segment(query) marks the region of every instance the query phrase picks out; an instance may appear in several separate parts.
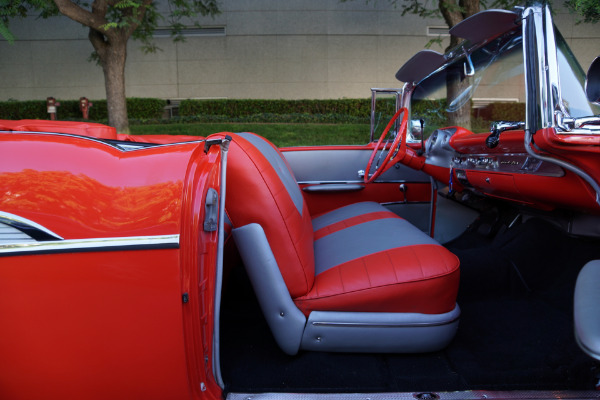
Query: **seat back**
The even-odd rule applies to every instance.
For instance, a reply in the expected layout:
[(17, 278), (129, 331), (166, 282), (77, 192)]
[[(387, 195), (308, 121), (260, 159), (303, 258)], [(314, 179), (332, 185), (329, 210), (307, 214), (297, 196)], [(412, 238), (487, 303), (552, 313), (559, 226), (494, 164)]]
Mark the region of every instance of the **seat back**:
[(227, 186), (226, 209), (234, 227), (238, 228), (253, 223), (258, 224), (262, 227), (291, 297), (295, 298), (306, 294), (313, 286), (315, 273), (312, 224), (310, 215), (301, 191), (289, 166), (283, 156), (275, 146), (266, 140), (252, 133), (231, 134), (233, 139), (230, 146), (227, 169)]

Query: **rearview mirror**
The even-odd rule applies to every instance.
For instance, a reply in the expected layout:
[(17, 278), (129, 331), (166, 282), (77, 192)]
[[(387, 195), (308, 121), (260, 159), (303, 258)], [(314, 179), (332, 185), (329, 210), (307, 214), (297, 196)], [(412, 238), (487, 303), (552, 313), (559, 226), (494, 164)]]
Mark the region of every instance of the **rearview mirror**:
[(597, 57), (592, 63), (589, 68), (586, 78), (586, 95), (589, 101), (596, 104), (600, 104), (600, 57)]
[(422, 140), (423, 138), (423, 128), (424, 120), (415, 119), (414, 120), (410, 120), (410, 130), (409, 132), (413, 139), (416, 140)]

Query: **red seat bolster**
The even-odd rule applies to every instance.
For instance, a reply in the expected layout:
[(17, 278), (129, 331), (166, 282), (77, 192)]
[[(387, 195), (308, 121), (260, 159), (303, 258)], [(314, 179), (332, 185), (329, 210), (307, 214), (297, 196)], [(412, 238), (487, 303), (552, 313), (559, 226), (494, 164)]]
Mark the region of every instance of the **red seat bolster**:
[(259, 150), (241, 135), (229, 134), (234, 137), (228, 153), (226, 207), (234, 228), (253, 223), (258, 223), (263, 228), (290, 294), (294, 297), (306, 294), (314, 284), (314, 267), (313, 234), (310, 215), (304, 202), (301, 215), (283, 183), (271, 164)]

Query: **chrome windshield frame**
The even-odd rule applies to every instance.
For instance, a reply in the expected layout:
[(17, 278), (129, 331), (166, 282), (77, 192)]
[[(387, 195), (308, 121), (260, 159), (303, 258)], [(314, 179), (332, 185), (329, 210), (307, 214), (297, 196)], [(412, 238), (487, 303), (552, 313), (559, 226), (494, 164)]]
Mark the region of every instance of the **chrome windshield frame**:
[[(591, 115), (585, 117), (573, 118), (565, 106), (561, 83), (560, 71), (561, 65), (558, 54), (559, 50), (558, 42), (553, 22), (552, 13), (549, 5), (535, 4), (525, 10), (523, 26), (523, 35), (535, 33), (535, 47), (537, 51), (538, 94), (541, 101), (537, 102), (541, 119), (539, 127), (533, 131), (543, 128), (553, 128), (557, 134), (596, 135), (600, 134), (600, 128), (597, 123), (597, 116)], [(533, 29), (528, 32), (526, 26), (533, 23)], [(524, 46), (525, 57), (529, 56)], [(592, 119), (594, 124), (587, 125)]]
[[(549, 6), (536, 3), (524, 9), (522, 26), (523, 32), (523, 42), (526, 96), (527, 108), (524, 141), (524, 146), (528, 154), (540, 160), (555, 164), (576, 174), (586, 181), (596, 193), (596, 202), (600, 205), (600, 184), (582, 169), (568, 162), (553, 157), (549, 154), (545, 154), (534, 151), (535, 146), (534, 135), (539, 129), (551, 128), (558, 132), (555, 122), (555, 111), (561, 111), (562, 103), (556, 42), (551, 12)], [(535, 52), (530, 51), (533, 46)]]

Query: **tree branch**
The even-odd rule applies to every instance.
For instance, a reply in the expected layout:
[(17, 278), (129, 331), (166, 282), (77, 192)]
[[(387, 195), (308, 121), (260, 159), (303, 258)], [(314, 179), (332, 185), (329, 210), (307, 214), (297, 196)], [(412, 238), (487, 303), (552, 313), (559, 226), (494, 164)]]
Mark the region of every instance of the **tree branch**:
[[(132, 12), (131, 16), (132, 20), (127, 26), (124, 33), (128, 39), (133, 33), (142, 23), (144, 19), (144, 16), (149, 6), (151, 6), (154, 0), (144, 0), (141, 5)], [(137, 21), (134, 24), (133, 20)]]
[(461, 11), (461, 7), (456, 3), (456, 0), (439, 0), (439, 8), (442, 15), (449, 28), (451, 28), (463, 20), (463, 16)]
[[(59, 11), (64, 15), (86, 26), (99, 31), (101, 30), (102, 25), (106, 24), (105, 13), (95, 13), (88, 11), (72, 2), (68, 0), (53, 0)], [(92, 8), (93, 10), (96, 3), (104, 3), (106, 8), (106, 5), (103, 0), (95, 0)]]
[(478, 0), (460, 0), (460, 6), (462, 9), (463, 14), (463, 18), (465, 19), (479, 12), (480, 10), (480, 1)]

